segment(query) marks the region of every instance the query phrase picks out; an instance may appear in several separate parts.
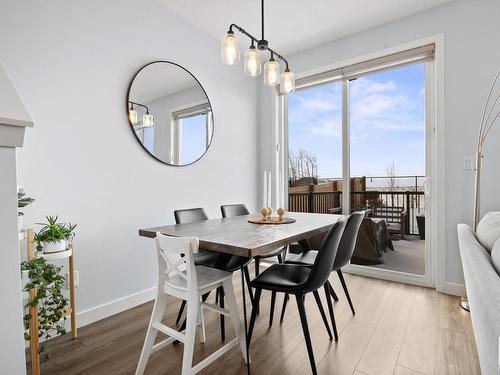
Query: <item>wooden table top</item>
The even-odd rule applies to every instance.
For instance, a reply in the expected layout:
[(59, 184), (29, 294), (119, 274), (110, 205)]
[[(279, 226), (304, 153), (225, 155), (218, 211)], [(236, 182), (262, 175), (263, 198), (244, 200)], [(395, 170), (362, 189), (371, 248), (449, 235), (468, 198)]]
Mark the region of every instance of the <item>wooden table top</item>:
[(156, 238), (156, 231), (166, 235), (177, 236), (190, 236), (199, 238), (201, 249), (216, 251), (247, 257), (265, 254), (287, 244), (305, 239), (322, 232), (328, 231), (334, 223), (343, 218), (342, 215), (303, 213), (289, 212), (284, 216), (296, 219), (295, 223), (277, 225), (253, 224), (247, 221), (249, 217), (258, 215), (248, 215), (208, 220), (193, 223), (172, 225), (149, 228), (139, 230), (139, 235), (145, 237)]

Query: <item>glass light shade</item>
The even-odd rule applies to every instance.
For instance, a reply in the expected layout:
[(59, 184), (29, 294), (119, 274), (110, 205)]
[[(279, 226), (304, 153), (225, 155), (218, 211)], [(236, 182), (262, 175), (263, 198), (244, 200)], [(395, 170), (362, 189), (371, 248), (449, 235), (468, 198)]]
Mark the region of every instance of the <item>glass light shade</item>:
[(154, 126), (154, 115), (152, 115), (148, 113), (147, 113), (143, 115), (143, 121), (142, 125), (145, 127), (150, 127)]
[(268, 86), (273, 86), (277, 84), (279, 80), (280, 74), (280, 68), (278, 62), (274, 61), (275, 60), (270, 60), (264, 64), (264, 84)]
[(136, 125), (138, 120), (138, 118), (137, 111), (136, 111), (133, 109), (129, 109), (129, 118), (130, 122), (132, 125)]
[(291, 72), (287, 70), (286, 70), (281, 74), (280, 83), (280, 92), (283, 94), (287, 94), (291, 93), (295, 91), (295, 80), (294, 73)]
[(260, 75), (262, 67), (261, 64), (260, 54), (254, 47), (250, 47), (250, 49), (245, 52), (244, 73), (252, 77)]
[(224, 64), (231, 65), (235, 65), (239, 61), (240, 57), (240, 52), (238, 39), (235, 38), (234, 34), (229, 33), (224, 36), (221, 42), (221, 59)]

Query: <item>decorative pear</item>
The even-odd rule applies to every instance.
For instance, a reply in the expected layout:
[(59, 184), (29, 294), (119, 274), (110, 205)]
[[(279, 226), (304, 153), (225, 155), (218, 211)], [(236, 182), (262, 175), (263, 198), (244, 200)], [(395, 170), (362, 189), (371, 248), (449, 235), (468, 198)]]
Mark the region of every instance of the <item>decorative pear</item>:
[(277, 213), (279, 217), (279, 221), (282, 221), (283, 219), (284, 213), (285, 215), (285, 210), (282, 208), (278, 208), (277, 211)]
[(268, 217), (269, 213), (269, 210), (266, 208), (262, 208), (261, 213), (262, 217), (263, 215), (263, 220), (266, 221)]

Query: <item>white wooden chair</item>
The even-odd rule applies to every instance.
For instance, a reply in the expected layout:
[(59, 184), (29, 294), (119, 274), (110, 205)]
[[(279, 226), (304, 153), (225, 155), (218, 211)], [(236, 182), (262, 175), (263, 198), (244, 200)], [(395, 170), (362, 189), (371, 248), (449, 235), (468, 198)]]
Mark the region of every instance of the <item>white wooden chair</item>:
[[(159, 274), (157, 295), (144, 344), (136, 371), (136, 375), (143, 374), (150, 354), (168, 345), (177, 340), (184, 344), (182, 368), (182, 375), (195, 374), (217, 359), (232, 348), (239, 344), (244, 359), (246, 359), (246, 343), (245, 334), (240, 321), (232, 281), (232, 273), (203, 266), (195, 266), (193, 255), (198, 252), (198, 239), (187, 237), (170, 237), (157, 233), (156, 241), (157, 249)], [(212, 354), (193, 367), (193, 357), (196, 329), (200, 325), (200, 337), (202, 344), (205, 340), (205, 334), (203, 312), (205, 308), (231, 317), (236, 337)], [(187, 323), (185, 331), (180, 332), (161, 323), (166, 306), (167, 294), (187, 301)], [(227, 299), (228, 309), (224, 309), (202, 301), (202, 295), (222, 286)], [(154, 344), (158, 331), (168, 335), (167, 339)]]

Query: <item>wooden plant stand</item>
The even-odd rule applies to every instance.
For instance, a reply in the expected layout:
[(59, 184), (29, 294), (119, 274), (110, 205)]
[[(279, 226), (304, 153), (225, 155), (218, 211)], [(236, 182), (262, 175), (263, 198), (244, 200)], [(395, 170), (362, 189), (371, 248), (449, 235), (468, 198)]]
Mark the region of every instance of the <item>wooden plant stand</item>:
[[(69, 244), (68, 249), (64, 251), (50, 254), (36, 254), (33, 229), (25, 229), (20, 234), (20, 239), (27, 239), (27, 258), (29, 262), (37, 257), (42, 257), (48, 261), (68, 258), (69, 268), (70, 306), (65, 312), (66, 316), (70, 316), (71, 324), (71, 331), (73, 339), (77, 338), (76, 312), (75, 293), (74, 258), (74, 250), (73, 243)], [(40, 352), (38, 314), (38, 306), (31, 307), (30, 334), (31, 338), (30, 343), (31, 375), (40, 375)], [(36, 289), (31, 289), (29, 292), (30, 300), (36, 296)]]

